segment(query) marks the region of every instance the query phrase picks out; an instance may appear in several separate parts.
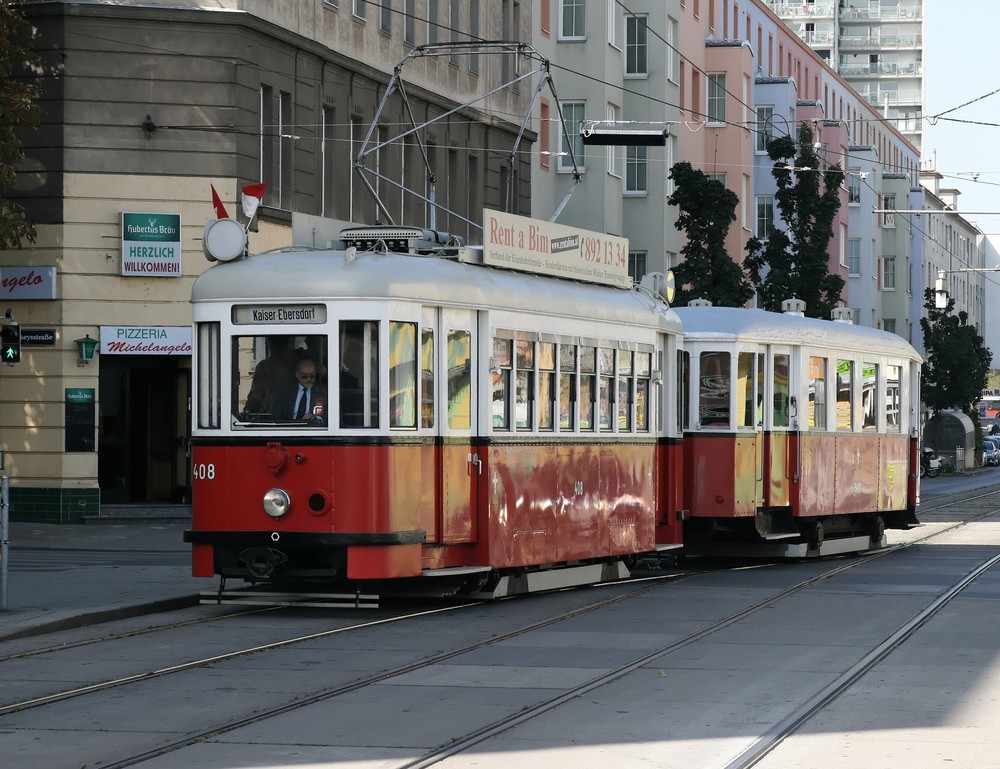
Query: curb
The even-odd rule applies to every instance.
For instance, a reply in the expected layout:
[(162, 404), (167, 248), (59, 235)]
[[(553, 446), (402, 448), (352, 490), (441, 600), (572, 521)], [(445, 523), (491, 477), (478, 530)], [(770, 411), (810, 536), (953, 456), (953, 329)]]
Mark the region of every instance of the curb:
[(157, 613), (172, 611), (199, 605), (202, 597), (197, 593), (191, 595), (139, 604), (128, 605), (62, 617), (6, 633), (0, 632), (0, 642), (26, 638), (64, 630), (90, 626), (116, 620)]

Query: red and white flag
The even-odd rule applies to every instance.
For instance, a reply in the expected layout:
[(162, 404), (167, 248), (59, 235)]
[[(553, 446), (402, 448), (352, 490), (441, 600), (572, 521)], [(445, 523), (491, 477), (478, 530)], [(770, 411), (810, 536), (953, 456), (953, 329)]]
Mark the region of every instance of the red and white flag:
[(221, 199), (213, 185), (211, 185), (212, 201), (216, 216), (217, 219), (221, 219), (230, 218)]
[(242, 205), (244, 213), (249, 220), (252, 220), (261, 202), (268, 184), (267, 181), (255, 184), (250, 184), (242, 187)]

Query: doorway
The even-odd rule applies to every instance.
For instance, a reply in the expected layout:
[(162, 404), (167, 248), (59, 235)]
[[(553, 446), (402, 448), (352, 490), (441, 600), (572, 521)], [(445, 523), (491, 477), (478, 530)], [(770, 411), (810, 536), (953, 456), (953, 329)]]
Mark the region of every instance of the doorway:
[(190, 359), (167, 356), (102, 356), (100, 363), (100, 414), (98, 430), (98, 475), (102, 504), (185, 504), (190, 498), (190, 482), (187, 455), (188, 440), (190, 435)]

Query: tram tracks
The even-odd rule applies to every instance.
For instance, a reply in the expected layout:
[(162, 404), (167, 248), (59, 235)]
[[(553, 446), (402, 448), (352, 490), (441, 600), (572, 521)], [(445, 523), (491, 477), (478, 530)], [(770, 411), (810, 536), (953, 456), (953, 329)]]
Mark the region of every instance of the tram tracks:
[[(704, 575), (708, 570), (675, 574), (643, 583), (629, 590), (591, 602), (568, 611), (422, 657), (339, 684), (310, 692), (277, 704), (254, 708), (254, 712), (229, 718), (222, 717), (201, 729), (185, 730), (179, 736), (127, 755), (92, 762), (107, 769), (133, 766), (289, 714), (451, 661), (476, 651), (657, 590), (664, 582)], [(715, 621), (698, 630), (652, 650), (563, 691), (451, 739), (414, 760), (399, 763), (399, 767), (428, 767), (471, 750), (496, 736), (541, 717), (600, 688), (612, 684), (687, 647), (692, 646), (818, 584), (903, 548), (912, 547), (958, 527), (960, 523), (949, 524), (912, 542), (852, 559), (826, 562), (833, 566)], [(814, 696), (759, 737), (724, 768), (739, 769), (753, 765), (919, 629), (931, 617), (996, 562), (999, 556), (984, 561), (841, 675), (818, 690)], [(395, 616), (303, 635), (170, 666), (0, 707), (0, 717), (7, 715), (203, 667), (215, 666), (250, 655), (263, 654), (295, 645), (429, 616), (424, 612)], [(442, 613), (475, 607), (462, 605), (437, 610)], [(969, 522), (991, 515), (996, 510), (971, 515)], [(983, 494), (976, 497), (986, 499), (991, 495)]]

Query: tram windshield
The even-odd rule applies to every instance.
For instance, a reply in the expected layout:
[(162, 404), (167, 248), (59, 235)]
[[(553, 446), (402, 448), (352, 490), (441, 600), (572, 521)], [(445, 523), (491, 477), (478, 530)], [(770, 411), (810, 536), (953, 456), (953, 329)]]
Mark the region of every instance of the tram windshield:
[[(373, 321), (342, 321), (333, 348), (328, 335), (253, 335), (233, 337), (231, 383), (234, 424), (261, 426), (276, 424), (306, 428), (322, 428), (331, 423), (346, 428), (378, 428), (379, 402), (379, 344), (378, 323)], [(403, 364), (394, 368), (392, 382), (405, 392), (416, 375), (415, 342), (411, 335), (397, 334), (392, 344), (407, 352)], [(402, 414), (415, 414), (415, 404), (401, 395), (397, 399)]]

